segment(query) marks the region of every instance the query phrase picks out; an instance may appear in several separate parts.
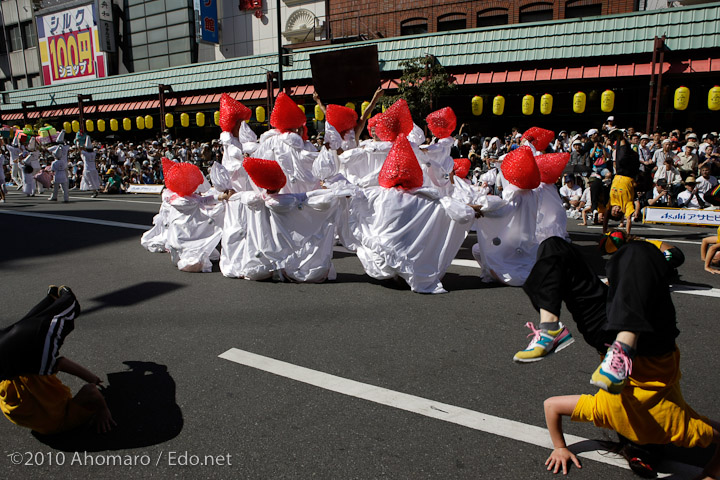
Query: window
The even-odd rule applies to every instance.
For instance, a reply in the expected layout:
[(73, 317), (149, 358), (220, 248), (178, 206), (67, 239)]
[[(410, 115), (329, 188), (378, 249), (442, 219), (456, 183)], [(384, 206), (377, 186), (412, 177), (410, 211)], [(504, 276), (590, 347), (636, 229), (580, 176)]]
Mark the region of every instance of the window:
[(426, 18), (413, 18), (401, 22), (401, 35), (408, 35), (423, 34), (428, 32), (428, 23)]
[(577, 18), (594, 16), (598, 16), (602, 14), (602, 3), (591, 5), (579, 5), (580, 1), (573, 1), (571, 2), (567, 2), (565, 9), (565, 18)]
[(39, 74), (31, 74), (33, 75), (28, 75), (27, 79), (28, 79), (29, 86), (33, 87), (37, 87), (42, 86), (42, 82)]
[(509, 17), (507, 9), (490, 9), (479, 12), (477, 16), (477, 27), (487, 27), (501, 25), (507, 25), (509, 22)]
[(521, 9), (519, 15), (519, 22), (522, 23), (544, 21), (553, 20), (553, 9), (552, 4), (542, 3), (536, 3), (525, 6)]
[(9, 47), (10, 47), (9, 51), (18, 51), (23, 49), (22, 43), (21, 30), (19, 25), (15, 25), (8, 27), (7, 31), (9, 39)]
[(21, 25), (22, 32), (25, 48), (37, 47), (37, 35), (34, 27), (31, 21), (23, 22)]
[(438, 22), (437, 31), (445, 31), (458, 30), (467, 28), (467, 24), (466, 19), (464, 14), (449, 14), (438, 17)]

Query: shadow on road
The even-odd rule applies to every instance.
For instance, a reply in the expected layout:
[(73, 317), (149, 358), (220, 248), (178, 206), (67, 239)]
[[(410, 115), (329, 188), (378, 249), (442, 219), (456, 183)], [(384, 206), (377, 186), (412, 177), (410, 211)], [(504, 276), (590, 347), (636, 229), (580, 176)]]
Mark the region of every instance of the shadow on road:
[(182, 284), (170, 282), (145, 282), (115, 291), (91, 299), (89, 300), (100, 304), (83, 310), (83, 314), (92, 313), (99, 310), (110, 307), (124, 307), (139, 304), (156, 297), (161, 296), (186, 286)]
[(177, 436), (183, 428), (183, 419), (182, 412), (175, 399), (176, 387), (174, 380), (169, 374), (166, 366), (152, 362), (126, 361), (129, 370), (108, 374), (108, 386), (102, 390), (117, 426), (110, 433), (100, 434), (87, 427), (56, 435), (41, 435), (33, 431), (33, 434), (40, 442), (54, 449), (68, 452), (120, 450), (151, 446), (165, 442)]

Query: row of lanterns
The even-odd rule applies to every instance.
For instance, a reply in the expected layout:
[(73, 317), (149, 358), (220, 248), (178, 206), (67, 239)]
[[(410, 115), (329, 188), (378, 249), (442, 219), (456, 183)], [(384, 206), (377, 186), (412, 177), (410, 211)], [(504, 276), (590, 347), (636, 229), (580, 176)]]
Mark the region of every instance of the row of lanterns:
[[(681, 111), (686, 109), (689, 103), (690, 90), (686, 87), (682, 86), (676, 89), (674, 97), (674, 108)], [(615, 93), (611, 90), (605, 90), (601, 95), (601, 112), (610, 113), (614, 109)], [(715, 86), (708, 91), (708, 109), (712, 111), (720, 111), (720, 86)], [(587, 97), (584, 92), (580, 91), (573, 95), (573, 112), (578, 114), (586, 112)], [(535, 107), (535, 97), (530, 94), (523, 96), (521, 110), (524, 115), (533, 115)], [(540, 100), (540, 114), (547, 115), (552, 112), (553, 100), (552, 94), (543, 94)], [(492, 103), (492, 111), (494, 115), (503, 115), (505, 107), (505, 98), (501, 95), (496, 95)], [(479, 96), (474, 96), (471, 101), (472, 115), (479, 116), (483, 111), (483, 98)]]
[[(684, 86), (681, 86), (675, 90), (674, 97), (674, 108), (681, 111), (685, 110), (689, 103), (690, 89)], [(720, 86), (716, 85), (709, 90), (707, 101), (708, 109), (712, 111), (716, 111), (720, 110)]]
[[(615, 93), (610, 90), (605, 90), (601, 96), (601, 110), (604, 112), (610, 112), (614, 109)], [(584, 113), (587, 99), (585, 92), (577, 92), (573, 97), (573, 111), (576, 113)], [(522, 99), (521, 110), (524, 115), (533, 115), (535, 108), (535, 96), (527, 94)], [(540, 103), (540, 113), (544, 115), (548, 115), (552, 112), (553, 104), (553, 96), (547, 93), (541, 96)], [(492, 107), (492, 113), (498, 116), (503, 115), (505, 107), (505, 99), (502, 95), (498, 95), (493, 98)], [(482, 114), (483, 110), (483, 98), (480, 96), (474, 96), (471, 101), (472, 114), (478, 116)]]

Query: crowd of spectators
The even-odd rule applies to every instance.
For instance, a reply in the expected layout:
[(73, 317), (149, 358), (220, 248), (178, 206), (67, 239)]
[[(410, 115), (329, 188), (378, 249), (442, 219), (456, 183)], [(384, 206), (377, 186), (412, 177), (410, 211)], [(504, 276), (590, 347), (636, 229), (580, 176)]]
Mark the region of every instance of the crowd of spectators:
[[(639, 217), (642, 207), (657, 206), (688, 208), (703, 208), (710, 206), (703, 196), (718, 184), (720, 173), (720, 149), (717, 132), (704, 132), (699, 134), (691, 128), (644, 133), (628, 125), (623, 131), (640, 161), (640, 172), (635, 181), (635, 218)], [(591, 188), (593, 181), (600, 181), (603, 189), (608, 190), (616, 173), (615, 164), (616, 148), (609, 133), (616, 128), (614, 116), (610, 116), (602, 127), (580, 132), (560, 131), (545, 153), (566, 152), (571, 154), (570, 160), (558, 185), (560, 195), (570, 217), (581, 219), (583, 225), (590, 219), (599, 224), (597, 205), (591, 205)], [(471, 136), (466, 133), (464, 124), (457, 138), (454, 156), (470, 158), (472, 166), (472, 181), (479, 184), (488, 178), (487, 172), (498, 171), (503, 155), (520, 146), (522, 133), (515, 129), (503, 137)], [(494, 185), (489, 185), (497, 192), (503, 187), (499, 175)]]

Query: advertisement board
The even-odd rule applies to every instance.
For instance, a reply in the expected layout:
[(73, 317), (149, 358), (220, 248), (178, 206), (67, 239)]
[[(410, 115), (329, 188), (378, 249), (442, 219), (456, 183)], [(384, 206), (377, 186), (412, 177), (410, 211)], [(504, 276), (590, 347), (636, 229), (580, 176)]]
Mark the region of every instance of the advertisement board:
[(647, 207), (643, 209), (643, 223), (661, 223), (691, 225), (714, 226), (720, 226), (720, 210), (702, 210), (686, 208), (669, 208)]
[(44, 85), (48, 85), (85, 79), (106, 77), (107, 73), (105, 54), (101, 51), (94, 5), (85, 5), (51, 14), (37, 17), (38, 39), (42, 68)]
[(219, 43), (218, 24), (217, 0), (194, 0), (194, 7), (198, 22), (198, 29), (197, 36), (199, 41), (210, 43)]

